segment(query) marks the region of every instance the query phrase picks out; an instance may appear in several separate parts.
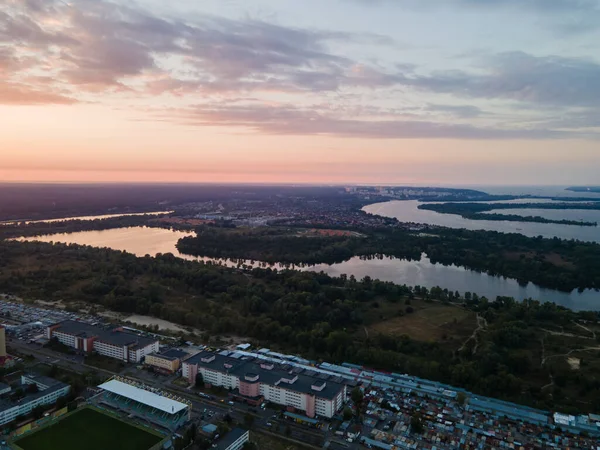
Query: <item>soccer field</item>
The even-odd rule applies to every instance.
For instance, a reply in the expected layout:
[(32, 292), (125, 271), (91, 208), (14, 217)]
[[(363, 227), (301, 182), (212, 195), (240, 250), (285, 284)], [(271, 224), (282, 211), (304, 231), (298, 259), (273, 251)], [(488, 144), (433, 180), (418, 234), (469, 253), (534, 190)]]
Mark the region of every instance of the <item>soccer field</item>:
[(147, 450), (162, 440), (160, 436), (145, 431), (103, 413), (87, 408), (75, 413), (54, 425), (16, 441), (15, 444), (25, 450), (109, 450)]

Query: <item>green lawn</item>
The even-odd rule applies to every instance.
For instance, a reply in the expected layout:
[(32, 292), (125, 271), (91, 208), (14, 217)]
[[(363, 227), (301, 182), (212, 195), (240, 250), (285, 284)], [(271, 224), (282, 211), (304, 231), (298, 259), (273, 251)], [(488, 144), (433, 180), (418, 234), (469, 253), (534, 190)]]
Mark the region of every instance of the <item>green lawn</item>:
[(54, 425), (27, 436), (14, 443), (24, 450), (120, 450), (147, 450), (157, 443), (161, 441), (161, 437), (142, 430), (103, 413), (87, 408), (75, 413)]

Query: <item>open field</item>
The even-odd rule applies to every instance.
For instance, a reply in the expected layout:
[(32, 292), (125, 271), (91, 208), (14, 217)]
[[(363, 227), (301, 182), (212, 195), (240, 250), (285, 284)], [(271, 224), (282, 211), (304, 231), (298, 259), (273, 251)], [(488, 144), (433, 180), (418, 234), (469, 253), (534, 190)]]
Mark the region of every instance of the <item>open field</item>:
[(477, 327), (474, 313), (455, 306), (438, 304), (431, 304), (419, 309), (415, 308), (413, 313), (395, 317), (373, 324), (368, 328), (372, 332), (395, 336), (407, 335), (416, 340), (425, 341), (439, 341), (445, 338), (457, 337), (462, 338), (467, 336)]
[(162, 438), (121, 421), (115, 418), (92, 409), (87, 408), (73, 414), (56, 424), (26, 436), (15, 443), (24, 450), (78, 450), (82, 449), (91, 450), (147, 450), (159, 442)]

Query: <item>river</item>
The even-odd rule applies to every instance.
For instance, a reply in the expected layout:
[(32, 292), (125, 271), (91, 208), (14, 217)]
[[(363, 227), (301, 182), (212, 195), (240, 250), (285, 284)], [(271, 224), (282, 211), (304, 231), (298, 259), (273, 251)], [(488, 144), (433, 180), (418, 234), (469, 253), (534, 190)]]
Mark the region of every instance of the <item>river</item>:
[[(566, 293), (555, 290), (541, 288), (531, 283), (524, 287), (519, 285), (516, 280), (493, 276), (452, 265), (448, 266), (431, 263), (424, 254), (420, 261), (409, 261), (397, 258), (367, 259), (355, 257), (341, 263), (329, 265), (323, 264), (296, 268), (300, 270), (322, 271), (332, 276), (353, 275), (359, 280), (368, 275), (372, 278), (399, 284), (420, 285), (429, 288), (438, 286), (463, 293), (468, 291), (494, 299), (499, 295), (513, 297), (517, 299), (531, 298), (554, 302), (575, 310), (600, 310), (600, 293), (590, 290), (580, 293), (576, 291)], [(228, 260), (216, 260), (209, 258), (199, 258), (179, 253), (175, 246), (178, 240), (190, 233), (159, 228), (133, 227), (95, 231), (88, 231), (40, 236), (33, 238), (21, 238), (21, 240), (36, 240), (46, 242), (61, 242), (103, 247), (126, 251), (141, 256), (169, 253), (188, 260), (212, 261), (230, 266), (238, 264)], [(270, 266), (282, 268), (281, 264)]]
[[(562, 225), (558, 224), (485, 220), (474, 220), (466, 219), (461, 216), (452, 214), (443, 214), (428, 210), (417, 209), (421, 202), (415, 200), (391, 201), (364, 206), (363, 211), (372, 214), (396, 218), (402, 222), (411, 222), (442, 226), (453, 228), (464, 228), (470, 230), (484, 230), (511, 233), (519, 233), (531, 237), (542, 236), (548, 238), (575, 239), (593, 242), (600, 242), (600, 227), (594, 226)], [(568, 219), (572, 218), (589, 217), (589, 220), (600, 223), (600, 211), (570, 210), (555, 210), (517, 209), (494, 211), (504, 214), (512, 213), (522, 215), (537, 215), (550, 218), (561, 218)], [(519, 202), (525, 202), (522, 198)], [(539, 215), (537, 211), (543, 211)], [(559, 211), (558, 215), (554, 211)]]

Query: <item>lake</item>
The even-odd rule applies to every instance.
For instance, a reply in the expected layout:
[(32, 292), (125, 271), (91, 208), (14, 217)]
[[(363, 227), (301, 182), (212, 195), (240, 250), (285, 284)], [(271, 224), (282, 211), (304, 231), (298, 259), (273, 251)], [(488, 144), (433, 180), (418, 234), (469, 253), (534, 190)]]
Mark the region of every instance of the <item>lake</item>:
[(0, 223), (0, 225), (5, 225), (24, 222), (28, 224), (33, 223), (48, 223), (65, 221), (78, 220), (91, 220), (112, 218), (116, 217), (133, 216), (150, 215), (154, 215), (169, 214), (175, 211), (158, 211), (156, 212), (134, 213), (110, 214), (90, 216), (83, 216), (71, 217), (52, 219), (30, 220), (15, 220), (7, 221)]
[[(401, 201), (395, 200), (386, 202), (372, 204), (364, 207), (363, 211), (372, 214), (396, 218), (402, 222), (412, 222), (456, 228), (464, 228), (470, 230), (484, 230), (511, 233), (519, 233), (531, 237), (542, 236), (548, 238), (558, 237), (564, 239), (578, 239), (583, 241), (600, 242), (600, 227), (581, 226), (524, 222), (475, 220), (466, 219), (458, 215), (450, 214), (443, 214), (428, 210), (417, 209), (421, 202), (414, 200)], [(506, 214), (512, 213), (522, 215), (538, 215), (549, 218), (556, 212), (560, 213), (556, 217), (568, 219), (574, 217), (579, 221), (579, 217), (596, 217), (592, 221), (600, 222), (600, 211), (572, 210), (557, 210), (517, 209), (515, 210), (499, 210), (498, 212)], [(538, 214), (530, 211), (544, 211)], [(520, 202), (526, 201), (521, 198)]]
[[(524, 287), (519, 285), (515, 280), (492, 276), (452, 265), (432, 264), (424, 254), (419, 261), (409, 261), (397, 258), (367, 259), (355, 257), (341, 263), (329, 265), (323, 264), (296, 268), (299, 270), (322, 271), (332, 276), (353, 275), (359, 280), (368, 275), (375, 279), (414, 286), (419, 285), (429, 288), (438, 286), (463, 293), (468, 291), (494, 299), (499, 295), (522, 299), (531, 297), (543, 301), (551, 301), (575, 310), (600, 310), (600, 293), (590, 290), (568, 293), (541, 288), (531, 283)], [(36, 240), (46, 242), (62, 242), (110, 248), (129, 252), (140, 256), (149, 255), (153, 256), (159, 253), (169, 253), (188, 260), (211, 261), (233, 267), (238, 264), (228, 260), (216, 260), (209, 258), (199, 258), (179, 253), (175, 246), (179, 239), (192, 233), (157, 228), (133, 227), (95, 231), (88, 231), (24, 238), (19, 240)], [(282, 265), (269, 265), (282, 269)], [(254, 263), (256, 267), (262, 263)]]

